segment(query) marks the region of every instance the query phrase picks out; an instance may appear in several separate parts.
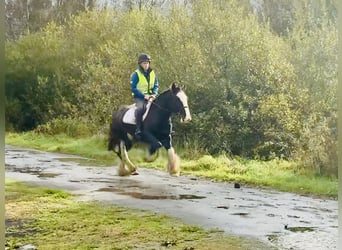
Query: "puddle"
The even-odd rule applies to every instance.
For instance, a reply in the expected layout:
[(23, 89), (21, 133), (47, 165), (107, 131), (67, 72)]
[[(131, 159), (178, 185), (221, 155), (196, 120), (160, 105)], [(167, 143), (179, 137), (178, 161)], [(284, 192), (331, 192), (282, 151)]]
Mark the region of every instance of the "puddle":
[(246, 212), (239, 212), (237, 213), (232, 213), (232, 215), (246, 216), (247, 216), (250, 214)]
[(287, 217), (292, 218), (300, 218), (300, 216), (294, 215), (287, 215)]
[(58, 173), (44, 172), (40, 169), (39, 168), (35, 169), (29, 168), (30, 167), (24, 168), (17, 168), (16, 166), (12, 165), (6, 164), (6, 169), (7, 171), (23, 173), (28, 174), (35, 175), (40, 178), (52, 178), (62, 175)]
[(264, 203), (266, 204), (262, 204), (262, 206), (269, 207), (271, 207), (276, 208), (277, 206), (270, 204)]
[(217, 206), (217, 208), (225, 209), (229, 209), (229, 206)]
[(179, 195), (179, 199), (189, 199), (187, 200), (194, 199), (203, 199), (207, 197), (203, 196), (192, 195), (186, 194), (181, 194), (183, 195)]
[(62, 174), (52, 173), (40, 173), (39, 172), (38, 177), (43, 178), (53, 178), (61, 175)]
[(237, 207), (242, 208), (255, 208), (258, 206), (256, 205), (240, 205)]
[(98, 166), (98, 164), (95, 160), (86, 158), (71, 157), (67, 158), (64, 157), (60, 158), (56, 158), (58, 161), (72, 163), (77, 163), (81, 166), (94, 166), (94, 165)]
[(285, 226), (285, 229), (290, 231), (293, 232), (311, 232), (315, 230), (315, 228), (313, 227), (305, 227), (301, 226), (297, 227), (291, 227)]
[(125, 191), (121, 189), (112, 187), (108, 187), (106, 188), (102, 188), (97, 190), (97, 191), (104, 192), (113, 192), (122, 195), (127, 195), (137, 199), (152, 200), (163, 200), (167, 199), (174, 200), (180, 200), (187, 199), (185, 200), (198, 199), (203, 199), (207, 197), (203, 196), (199, 196), (190, 194), (172, 195), (166, 195), (168, 194), (162, 195), (144, 194), (140, 192), (129, 191)]

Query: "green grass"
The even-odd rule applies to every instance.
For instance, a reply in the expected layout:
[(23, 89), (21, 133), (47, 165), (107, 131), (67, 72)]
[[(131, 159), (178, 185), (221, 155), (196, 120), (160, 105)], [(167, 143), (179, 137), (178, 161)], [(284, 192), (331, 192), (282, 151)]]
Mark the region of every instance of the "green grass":
[(174, 218), (150, 212), (102, 204), (79, 202), (71, 195), (59, 190), (36, 187), (6, 179), (5, 187), (6, 203), (6, 245), (9, 250), (16, 249), (23, 245), (32, 244), (38, 248), (47, 250), (54, 249), (139, 249), (194, 249), (198, 250), (205, 249), (271, 249), (258, 241), (228, 236), (217, 230), (205, 230), (197, 226), (185, 224)]
[[(335, 177), (316, 176), (315, 172), (295, 162), (291, 162), (283, 160), (261, 161), (232, 158), (225, 155), (215, 156), (203, 155), (194, 159), (181, 158), (181, 162), (182, 174), (189, 174), (213, 179), (219, 181), (232, 181), (255, 186), (269, 187), (277, 190), (295, 192), (301, 194), (313, 195), (337, 198), (338, 188), (338, 179)], [(39, 149), (43, 150), (75, 154), (95, 159), (100, 164), (109, 166), (118, 164), (118, 160), (116, 156), (113, 152), (108, 152), (106, 148), (106, 137), (96, 136), (89, 138), (71, 138), (64, 135), (50, 136), (39, 134), (32, 132), (18, 134), (16, 133), (7, 133), (5, 140), (7, 144)], [(129, 154), (132, 161), (143, 167), (165, 170), (167, 161), (167, 155), (164, 149), (159, 150), (160, 156), (152, 163), (147, 163), (143, 162), (143, 157), (146, 153), (145, 150), (135, 146)], [(175, 150), (181, 157), (188, 154), (179, 148)]]
[(329, 177), (319, 177), (307, 171), (303, 170), (301, 166), (295, 163), (282, 160), (274, 160), (265, 162), (252, 160), (247, 161), (245, 160), (230, 159), (224, 156), (220, 156), (215, 158), (211, 156), (206, 155), (196, 160), (188, 161), (184, 162), (182, 167), (183, 173), (192, 174), (206, 177), (220, 181), (231, 181), (243, 183), (249, 185), (256, 186), (269, 187), (277, 190), (293, 192), (301, 194), (306, 194), (330, 197), (337, 197), (338, 189), (338, 182), (337, 178)]

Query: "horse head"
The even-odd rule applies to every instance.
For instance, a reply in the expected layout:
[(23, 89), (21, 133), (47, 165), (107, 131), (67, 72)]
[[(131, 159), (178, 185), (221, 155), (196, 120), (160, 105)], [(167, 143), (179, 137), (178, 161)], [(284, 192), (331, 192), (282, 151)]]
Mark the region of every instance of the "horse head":
[(171, 92), (172, 93), (174, 97), (173, 108), (174, 113), (180, 113), (182, 122), (187, 122), (191, 121), (191, 117), (190, 110), (188, 104), (188, 98), (184, 91), (183, 92), (182, 88), (173, 83), (170, 88)]

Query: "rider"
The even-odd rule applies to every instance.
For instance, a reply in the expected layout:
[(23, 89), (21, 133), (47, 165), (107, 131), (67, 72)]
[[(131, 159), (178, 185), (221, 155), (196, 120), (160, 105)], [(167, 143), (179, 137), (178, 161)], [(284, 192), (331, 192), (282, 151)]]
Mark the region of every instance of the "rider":
[(135, 113), (136, 119), (136, 128), (135, 135), (140, 137), (142, 132), (142, 117), (147, 103), (149, 99), (154, 98), (158, 94), (159, 86), (159, 82), (154, 72), (150, 67), (151, 58), (148, 54), (142, 53), (138, 58), (138, 68), (132, 73), (131, 78), (131, 89), (134, 100), (137, 106)]

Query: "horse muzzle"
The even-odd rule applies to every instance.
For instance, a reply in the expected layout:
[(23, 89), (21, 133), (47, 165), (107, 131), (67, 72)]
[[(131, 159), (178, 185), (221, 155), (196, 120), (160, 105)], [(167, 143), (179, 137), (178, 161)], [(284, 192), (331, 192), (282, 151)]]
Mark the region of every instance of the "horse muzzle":
[(184, 106), (184, 112), (182, 114), (181, 122), (187, 123), (185, 122), (190, 122), (192, 118), (191, 117), (190, 111), (188, 106), (186, 106), (188, 105)]
[(181, 118), (181, 122), (186, 123), (191, 121), (192, 119), (190, 113), (191, 112), (186, 112), (184, 117)]
[(184, 123), (190, 122), (191, 121), (191, 117), (184, 117), (186, 118), (181, 118), (181, 122)]

